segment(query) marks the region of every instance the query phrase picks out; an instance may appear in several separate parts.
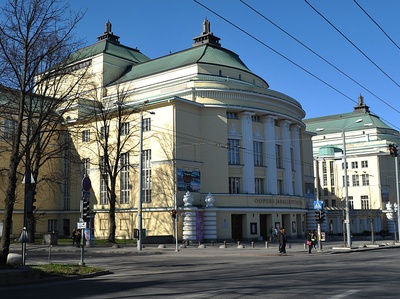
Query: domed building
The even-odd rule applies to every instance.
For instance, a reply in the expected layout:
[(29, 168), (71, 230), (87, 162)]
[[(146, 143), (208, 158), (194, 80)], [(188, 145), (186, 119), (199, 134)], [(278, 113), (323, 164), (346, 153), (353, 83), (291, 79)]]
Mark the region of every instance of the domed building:
[[(121, 45), (118, 37), (112, 33), (110, 23), (106, 23), (106, 30), (97, 43), (76, 53), (75, 59), (90, 69), (91, 83), (84, 86), (81, 99), (71, 106), (65, 118), (69, 130), (74, 133), (74, 146), (84, 165), (82, 174), (90, 177), (92, 185), (90, 196), (92, 215), (92, 228), (96, 238), (107, 238), (110, 230), (110, 200), (115, 200), (115, 235), (117, 239), (138, 237), (138, 228), (142, 233), (144, 243), (175, 238), (190, 242), (268, 240), (274, 227), (285, 228), (287, 235), (293, 238), (304, 236), (306, 228), (307, 200), (314, 197), (314, 184), (311, 134), (306, 132), (302, 121), (305, 113), (299, 102), (289, 96), (270, 89), (268, 83), (249, 69), (236, 53), (222, 47), (220, 39), (211, 32), (209, 20), (204, 20), (200, 36), (194, 38), (193, 47), (152, 60), (138, 50)], [(116, 179), (106, 171), (110, 164), (116, 166)], [(110, 188), (115, 185), (115, 198), (110, 198)]]

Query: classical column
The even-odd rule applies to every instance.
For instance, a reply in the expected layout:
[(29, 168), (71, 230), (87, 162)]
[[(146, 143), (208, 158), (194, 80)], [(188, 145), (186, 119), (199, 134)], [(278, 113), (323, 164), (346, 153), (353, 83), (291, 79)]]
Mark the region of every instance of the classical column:
[(243, 192), (240, 193), (255, 193), (254, 180), (254, 164), (253, 143), (252, 116), (255, 113), (246, 112), (241, 113), (242, 142), (242, 146), (244, 149), (242, 150), (243, 156)]
[(302, 175), (301, 158), (300, 136), (300, 128), (298, 125), (294, 125), (293, 127), (292, 125), (292, 131), (293, 153), (294, 162), (295, 180), (295, 186), (294, 195), (301, 196), (303, 195), (303, 179)]
[(271, 116), (266, 116), (264, 119), (265, 144), (266, 162), (266, 178), (267, 182), (266, 187), (266, 193), (273, 194), (277, 194), (277, 170), (275, 146), (276, 146), (275, 127), (275, 117)]
[(286, 120), (281, 121), (282, 144), (283, 165), (284, 171), (284, 194), (293, 195), (293, 185), (292, 168), (291, 145), (290, 122)]

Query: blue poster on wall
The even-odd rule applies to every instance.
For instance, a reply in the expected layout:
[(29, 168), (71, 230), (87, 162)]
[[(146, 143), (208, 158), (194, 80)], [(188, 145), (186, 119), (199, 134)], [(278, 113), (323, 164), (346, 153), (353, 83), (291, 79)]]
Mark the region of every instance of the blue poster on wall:
[(177, 170), (177, 187), (179, 191), (181, 191), (200, 192), (200, 173), (198, 170), (178, 169)]

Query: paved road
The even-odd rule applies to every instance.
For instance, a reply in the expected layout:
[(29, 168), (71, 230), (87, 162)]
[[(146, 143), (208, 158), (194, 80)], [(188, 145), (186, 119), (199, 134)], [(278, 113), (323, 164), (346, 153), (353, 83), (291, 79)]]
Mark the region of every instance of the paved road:
[[(334, 244), (325, 247), (323, 252), (308, 254), (301, 243), (294, 243), (288, 250), (287, 255), (277, 255), (277, 247), (273, 244), (267, 249), (264, 244), (256, 244), (254, 249), (250, 244), (240, 249), (232, 245), (225, 249), (214, 246), (203, 248), (192, 246), (176, 252), (173, 245), (166, 248), (146, 247), (138, 254), (135, 247), (111, 248), (87, 248), (85, 261), (89, 265), (108, 268), (113, 274), (103, 276), (76, 280), (55, 281), (50, 283), (4, 288), (0, 290), (0, 298), (24, 298), (28, 295), (32, 297), (57, 298), (208, 298), (330, 298), (397, 298), (400, 267), (399, 246), (382, 246), (373, 250), (363, 247), (349, 251), (331, 249), (342, 244)], [(52, 248), (52, 262), (67, 262), (80, 261), (79, 249), (71, 248)], [(28, 248), (28, 264), (47, 262), (48, 254), (44, 247)]]

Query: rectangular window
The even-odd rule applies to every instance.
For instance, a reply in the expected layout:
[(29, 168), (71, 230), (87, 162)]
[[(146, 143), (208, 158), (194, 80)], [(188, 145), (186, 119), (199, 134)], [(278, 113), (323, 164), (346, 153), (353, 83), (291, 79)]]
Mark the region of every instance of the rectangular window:
[(90, 158), (83, 158), (82, 161), (82, 165), (83, 171), (82, 169), (83, 177), (91, 175), (90, 174)]
[(122, 155), (121, 153), (120, 163), (121, 167), (120, 176), (120, 203), (123, 204), (128, 204), (130, 201), (130, 178), (129, 173), (130, 175), (129, 168), (130, 167), (129, 160), (129, 153), (123, 153)]
[(352, 186), (359, 186), (360, 184), (359, 179), (359, 175), (352, 175)]
[(143, 132), (146, 132), (151, 131), (151, 118), (143, 118)]
[(86, 130), (82, 131), (82, 142), (89, 142), (90, 140), (90, 130)]
[(335, 199), (332, 199), (332, 207), (337, 207), (337, 203)]
[(354, 209), (354, 203), (353, 196), (348, 196), (349, 205), (349, 209)]
[(58, 231), (57, 226), (57, 219), (48, 219), (48, 232), (56, 232)]
[(262, 142), (258, 142), (254, 141), (253, 143), (254, 161), (254, 166), (263, 166), (263, 144)]
[(103, 155), (100, 158), (100, 204), (103, 205), (107, 205), (108, 203), (108, 175), (106, 166), (106, 162)]
[(328, 182), (327, 173), (323, 173), (323, 186), (327, 186), (328, 185), (327, 180)]
[(151, 150), (143, 150), (142, 155), (142, 171), (143, 169), (142, 176), (142, 202), (149, 203), (152, 201), (152, 196), (151, 198), (152, 190), (152, 182), (151, 161)]
[(322, 163), (322, 171), (324, 174), (327, 173), (327, 164), (324, 160)]
[(253, 122), (261, 122), (261, 117), (258, 115), (255, 115), (251, 116)]
[(277, 168), (281, 168), (283, 167), (282, 163), (282, 159), (281, 146), (277, 144), (275, 145), (276, 159), (276, 166)]
[(368, 210), (366, 209), (370, 209), (370, 202), (368, 196), (364, 195), (365, 196), (361, 196), (361, 209)]
[(369, 174), (362, 174), (362, 185), (365, 186), (369, 186)]
[(284, 187), (283, 184), (283, 180), (277, 180), (277, 186), (278, 194), (281, 195), (282, 195), (284, 190), (283, 187)]
[[(295, 168), (294, 161), (295, 163), (294, 156), (294, 152), (293, 148), (290, 148), (291, 165), (291, 170), (294, 171), (295, 169)], [(295, 190), (294, 188), (293, 190)]]
[(130, 131), (130, 123), (128, 122), (123, 122), (121, 123), (120, 134), (121, 136), (125, 136), (129, 135)]
[(13, 138), (16, 126), (16, 121), (15, 121), (12, 119), (5, 119), (3, 120), (2, 129), (2, 137), (6, 140), (12, 140)]
[(237, 139), (228, 139), (228, 163), (231, 165), (238, 165), (240, 164), (239, 145), (239, 140)]
[(264, 194), (264, 179), (260, 178), (255, 178), (255, 193), (258, 194)]
[(232, 194), (239, 194), (240, 192), (240, 178), (236, 177), (230, 177), (229, 180), (229, 193)]
[[(342, 163), (342, 170), (344, 170), (344, 163)], [(348, 162), (346, 162), (346, 167), (348, 170)]]
[(358, 168), (358, 162), (356, 161), (352, 162), (351, 163), (351, 168), (353, 169)]
[(335, 178), (334, 173), (330, 173), (330, 183), (332, 187), (335, 186)]
[(361, 168), (368, 168), (368, 162), (366, 159), (365, 161), (361, 161)]
[(239, 115), (235, 112), (227, 112), (226, 115), (227, 119), (239, 119), (238, 116)]

